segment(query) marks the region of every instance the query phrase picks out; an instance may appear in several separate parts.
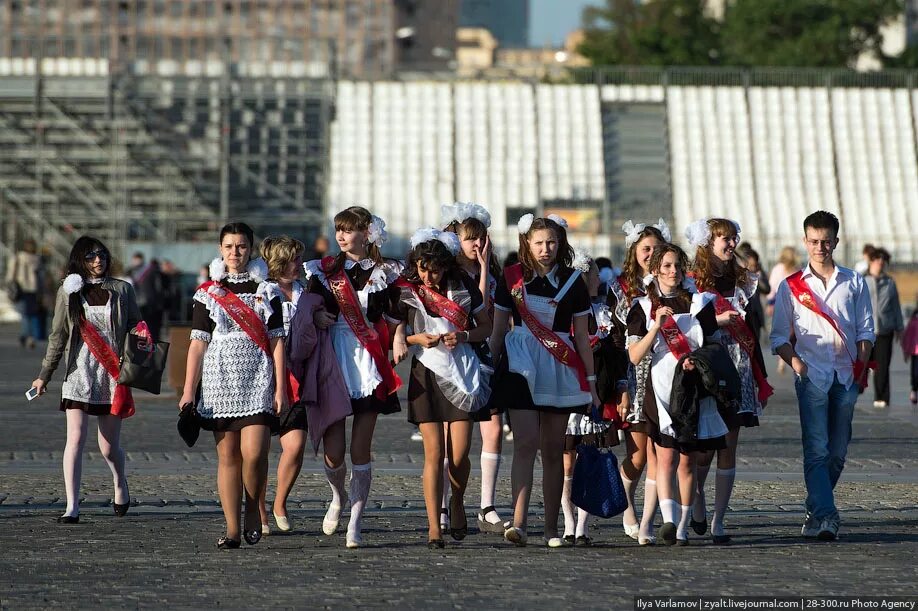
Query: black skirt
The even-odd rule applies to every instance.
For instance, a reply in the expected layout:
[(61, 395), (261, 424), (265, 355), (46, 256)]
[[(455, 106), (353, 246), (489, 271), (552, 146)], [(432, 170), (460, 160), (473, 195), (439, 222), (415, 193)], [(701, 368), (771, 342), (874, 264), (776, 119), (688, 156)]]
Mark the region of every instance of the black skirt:
[(750, 412), (736, 413), (734, 412), (725, 414), (722, 410), (721, 415), (730, 431), (734, 431), (740, 428), (750, 428), (759, 426), (759, 420), (757, 416)]
[(490, 419), (492, 413), (486, 406), (474, 412), (466, 412), (455, 407), (444, 395), (433, 373), (416, 358), (412, 359), (408, 389), (408, 421), (416, 425), (423, 423), (440, 423), (466, 421), (478, 422)]
[(268, 426), (272, 433), (276, 432), (278, 428), (278, 419), (276, 415), (263, 412), (251, 415), (239, 417), (200, 418), (200, 425), (203, 430), (214, 432), (237, 432), (248, 426), (257, 425)]
[(94, 404), (67, 399), (62, 399), (58, 410), (63, 411), (74, 409), (82, 411), (89, 415), (98, 416), (109, 415), (111, 412), (111, 404)]
[(367, 397), (351, 400), (353, 414), (366, 413), (374, 413), (382, 415), (397, 413), (401, 411), (400, 403), (396, 393), (388, 394), (385, 399), (379, 399), (374, 393)]
[(574, 413), (589, 414), (591, 405), (587, 404), (568, 407), (562, 407), (534, 404), (526, 379), (520, 374), (508, 370), (506, 358), (502, 358), (495, 376), (492, 380), (492, 396), (488, 406), (498, 406), (504, 410), (516, 409), (521, 410), (532, 410), (553, 413), (569, 414)]

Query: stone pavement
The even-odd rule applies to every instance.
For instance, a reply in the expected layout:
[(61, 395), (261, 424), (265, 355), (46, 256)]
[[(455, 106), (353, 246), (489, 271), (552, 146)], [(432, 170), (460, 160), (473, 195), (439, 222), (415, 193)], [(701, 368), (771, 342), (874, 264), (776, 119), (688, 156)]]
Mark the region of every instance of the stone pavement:
[[(548, 608), (632, 608), (634, 594), (747, 595), (909, 595), (918, 600), (915, 560), (918, 548), (918, 412), (905, 402), (907, 377), (901, 360), (896, 359), (893, 380), (897, 403), (887, 410), (873, 410), (869, 394), (859, 402), (847, 467), (837, 493), (843, 521), (843, 538), (834, 544), (806, 543), (799, 536), (803, 492), (798, 424), (790, 377), (771, 374), (778, 390), (760, 428), (742, 432), (737, 482), (728, 523), (735, 544), (719, 548), (697, 537), (688, 548), (641, 547), (623, 535), (620, 520), (593, 520), (594, 547), (552, 550), (540, 547), (514, 548), (495, 535), (472, 533), (463, 543), (449, 541), (444, 551), (426, 550), (426, 525), (420, 480), (422, 444), (408, 440), (411, 429), (402, 414), (381, 418), (375, 443), (374, 487), (365, 523), (366, 549), (345, 550), (342, 535), (324, 537), (320, 528), (327, 492), (320, 461), (310, 455), (292, 496), (293, 535), (271, 535), (256, 547), (221, 553), (213, 545), (222, 532), (222, 515), (216, 493), (214, 449), (204, 434), (193, 449), (186, 448), (175, 432), (175, 399), (138, 393), (138, 414), (125, 423), (123, 438), (134, 505), (127, 517), (115, 520), (110, 505), (111, 475), (90, 439), (85, 456), (81, 524), (64, 528), (53, 521), (63, 508), (60, 463), (66, 424), (57, 409), (59, 380), (53, 381), (50, 395), (29, 404), (22, 395), (39, 369), (40, 351), (20, 351), (12, 326), (0, 328), (0, 455), (0, 608), (96, 607), (139, 608), (263, 607)], [(513, 443), (507, 443), (498, 494), (500, 512), (509, 515), (509, 467)], [(538, 482), (532, 504), (530, 541), (541, 540), (542, 507)], [(473, 526), (479, 480), (476, 443), (467, 505)]]

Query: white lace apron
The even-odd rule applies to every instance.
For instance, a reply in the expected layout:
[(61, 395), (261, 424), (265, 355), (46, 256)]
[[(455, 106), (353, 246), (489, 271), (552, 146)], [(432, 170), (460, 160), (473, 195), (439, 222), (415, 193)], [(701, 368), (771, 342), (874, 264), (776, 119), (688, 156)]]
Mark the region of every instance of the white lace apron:
[[(68, 375), (62, 386), (62, 398), (92, 404), (111, 404), (115, 388), (115, 381), (109, 374), (105, 368), (91, 353), (87, 345), (82, 343), (76, 359), (76, 369)], [(111, 298), (105, 305), (91, 306), (83, 299), (83, 310), (87, 321), (93, 325), (109, 345), (116, 351), (111, 321)]]

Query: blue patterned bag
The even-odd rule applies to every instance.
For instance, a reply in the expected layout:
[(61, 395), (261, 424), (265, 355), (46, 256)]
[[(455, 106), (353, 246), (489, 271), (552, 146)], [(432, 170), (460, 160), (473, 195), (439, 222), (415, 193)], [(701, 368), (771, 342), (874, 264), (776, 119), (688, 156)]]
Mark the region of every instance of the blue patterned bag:
[(580, 443), (577, 448), (577, 458), (575, 463), (571, 491), (571, 499), (574, 505), (598, 517), (608, 518), (621, 514), (628, 506), (627, 497), (621, 477), (616, 456), (610, 448), (601, 447), (601, 435), (595, 435), (595, 444)]

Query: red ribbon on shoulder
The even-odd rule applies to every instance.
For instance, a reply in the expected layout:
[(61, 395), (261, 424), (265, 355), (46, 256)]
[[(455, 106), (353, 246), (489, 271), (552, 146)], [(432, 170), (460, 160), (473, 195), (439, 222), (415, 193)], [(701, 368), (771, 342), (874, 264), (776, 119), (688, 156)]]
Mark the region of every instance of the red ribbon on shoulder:
[(400, 288), (406, 288), (416, 295), (428, 312), (446, 319), (458, 330), (465, 330), (468, 325), (468, 314), (455, 302), (422, 284), (413, 284), (400, 276), (394, 284)]
[[(673, 316), (667, 316), (661, 326), (660, 333), (668, 347), (670, 351), (678, 360), (692, 352), (691, 346), (687, 338), (676, 323)], [(650, 313), (650, 321), (654, 321), (657, 307), (652, 307)]]
[[(81, 316), (79, 326), (79, 331), (83, 342), (93, 356), (105, 369), (108, 374), (117, 382), (120, 372), (120, 359), (112, 347), (93, 324)], [(125, 419), (135, 414), (135, 406), (130, 387), (116, 383), (114, 395), (112, 399), (110, 414)]]
[[(271, 348), (266, 326), (258, 314), (234, 293), (214, 281), (207, 281), (197, 288), (204, 291), (221, 306), (224, 310), (239, 326), (254, 343), (273, 361), (273, 354)], [(291, 404), (297, 400), (299, 386), (288, 372), (285, 390), (288, 400)], [(216, 287), (216, 290), (210, 291), (210, 287)]]
[[(757, 341), (745, 320), (738, 318), (725, 328), (750, 359), (752, 370), (758, 389), (758, 401), (764, 401), (774, 394), (774, 390), (768, 382), (760, 363), (755, 357), (755, 348)], [(724, 296), (715, 290), (710, 291), (715, 297), (715, 311), (717, 315), (727, 312), (736, 312), (736, 310)]]
[(401, 386), (402, 382), (387, 357), (389, 340), (387, 327), (381, 319), (374, 327), (368, 323), (353, 286), (342, 268), (335, 274), (328, 274), (336, 259), (330, 256), (322, 259), (321, 266), (326, 276), (329, 290), (338, 304), (340, 312), (360, 343), (370, 354), (382, 378), (382, 382), (377, 388), (375, 394), (379, 399), (384, 399), (389, 394), (395, 393)]
[(530, 331), (548, 352), (559, 362), (575, 370), (582, 391), (589, 392), (589, 386), (586, 376), (585, 365), (576, 351), (567, 344), (552, 330), (544, 326), (528, 309), (525, 302), (525, 291), (522, 267), (519, 263), (505, 268), (505, 278), (522, 320)]
[[(855, 382), (859, 385), (862, 393), (867, 387), (868, 383), (865, 369), (869, 370), (878, 368), (876, 361), (869, 361), (865, 363), (851, 354), (844, 336), (835, 320), (824, 311), (804, 279), (802, 269), (786, 278), (789, 289), (799, 303), (825, 320), (839, 336), (845, 348), (852, 363)], [(863, 375), (863, 383), (860, 382)]]

